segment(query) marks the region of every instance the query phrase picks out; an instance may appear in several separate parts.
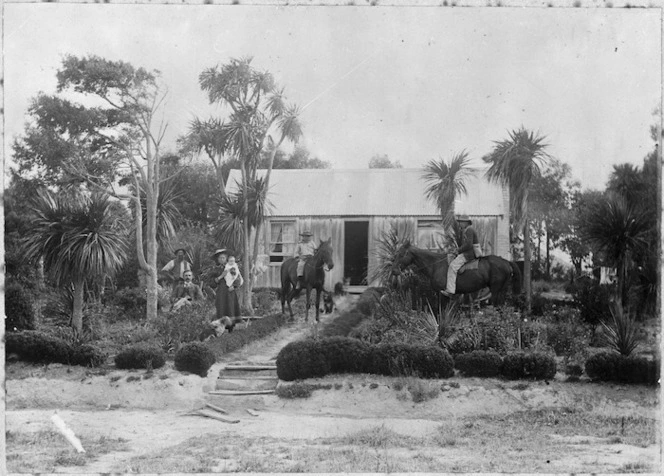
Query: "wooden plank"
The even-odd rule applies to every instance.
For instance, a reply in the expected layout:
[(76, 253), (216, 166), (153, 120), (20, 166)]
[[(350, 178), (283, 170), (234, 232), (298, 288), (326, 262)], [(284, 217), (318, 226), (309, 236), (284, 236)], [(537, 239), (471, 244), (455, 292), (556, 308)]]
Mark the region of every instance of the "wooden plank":
[(205, 402), (205, 406), (212, 409), (216, 411), (224, 414), (228, 414), (228, 411), (227, 411), (222, 408), (212, 404)]
[(241, 421), (236, 419), (231, 419), (220, 416), (221, 415), (210, 413), (202, 410), (197, 412), (197, 415), (209, 418), (214, 419), (227, 423), (232, 423), (230, 424), (238, 423)]
[(256, 417), (259, 416), (259, 415), (260, 414), (255, 411), (251, 409), (246, 409), (247, 413), (249, 413), (251, 415)]
[(270, 390), (261, 390), (243, 391), (223, 390), (211, 391), (207, 393), (213, 395), (226, 395), (231, 396), (236, 395), (234, 396), (247, 395), (257, 395), (272, 394), (274, 393), (274, 389)]
[(231, 365), (233, 364), (224, 366), (224, 370), (245, 370), (249, 371), (270, 370), (275, 370), (277, 369), (276, 365)]
[(237, 376), (229, 375), (225, 375), (227, 376), (220, 375), (218, 379), (225, 380), (278, 380), (278, 376), (257, 376), (251, 375), (243, 376), (235, 375)]

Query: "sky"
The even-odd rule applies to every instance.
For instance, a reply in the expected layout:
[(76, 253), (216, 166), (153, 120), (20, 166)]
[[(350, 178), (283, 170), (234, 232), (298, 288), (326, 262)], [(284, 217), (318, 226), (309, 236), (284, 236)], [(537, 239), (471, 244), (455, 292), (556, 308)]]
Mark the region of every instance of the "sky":
[(661, 99), (661, 30), (660, 9), (526, 8), (332, 7), (117, 5), (36, 3), (4, 5), (5, 131), (5, 156), (11, 161), (11, 141), (22, 132), (29, 102), (39, 92), (55, 94), (56, 74), (64, 55), (97, 55), (160, 71), (169, 92), (163, 115), (169, 125), (165, 148), (175, 150), (175, 139), (186, 132), (191, 119), (220, 115), (220, 108), (209, 103), (198, 85), (198, 75), (205, 69), (238, 57), (252, 56), (255, 68), (271, 71), (290, 101), (302, 107), (303, 145), (316, 157), (330, 162), (334, 168), (365, 168), (373, 155), (385, 154), (405, 167), (421, 167), (431, 159), (448, 159), (465, 149), (476, 163), (510, 132), (523, 126), (547, 137), (548, 153), (571, 166), (573, 175), (586, 188), (603, 189), (614, 164), (626, 162), (640, 164), (653, 147), (649, 129), (660, 117), (653, 114)]

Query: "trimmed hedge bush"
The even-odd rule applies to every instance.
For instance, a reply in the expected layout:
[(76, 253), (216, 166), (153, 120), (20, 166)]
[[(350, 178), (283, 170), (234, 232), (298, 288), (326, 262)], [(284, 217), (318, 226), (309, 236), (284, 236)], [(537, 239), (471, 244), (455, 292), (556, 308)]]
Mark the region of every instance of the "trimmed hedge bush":
[(348, 336), (367, 316), (358, 312), (351, 311), (342, 313), (324, 326), (320, 333), (321, 338), (322, 337), (343, 336), (344, 337)]
[(181, 347), (175, 355), (174, 363), (177, 370), (190, 372), (205, 378), (210, 368), (216, 361), (216, 357), (213, 351), (203, 344), (198, 342), (191, 342)]
[(289, 381), (324, 376), (330, 373), (369, 373), (392, 376), (403, 375), (417, 375), (423, 378), (446, 378), (453, 375), (453, 360), (447, 351), (437, 347), (427, 347), (398, 344), (372, 345), (351, 338), (335, 337), (326, 339), (291, 342), (281, 350), (277, 358), (277, 373), (280, 380)]
[(26, 330), (35, 330), (35, 315), (33, 307), (33, 299), (31, 294), (25, 290), (23, 286), (15, 282), (9, 282), (5, 288), (5, 328), (7, 332), (12, 332)]
[(587, 359), (585, 363), (585, 369), (588, 376), (593, 380), (606, 381), (614, 381), (626, 383), (645, 384), (656, 384), (660, 377), (660, 360), (649, 360), (645, 358), (632, 356), (626, 357), (613, 352), (600, 352)]
[(491, 351), (483, 351), (480, 350), (458, 355), (454, 357), (454, 362), (455, 366), (463, 375), (481, 377), (494, 377), (500, 374), (502, 365), (502, 358), (498, 353)]
[(20, 332), (7, 333), (5, 344), (6, 354), (16, 354), (22, 360), (37, 363), (60, 363), (68, 365), (75, 365), (95, 367), (102, 365), (106, 361), (107, 355), (97, 348), (88, 344), (74, 346), (63, 340), (38, 331), (22, 331)]
[(154, 345), (144, 344), (136, 344), (124, 348), (120, 353), (115, 356), (115, 364), (118, 369), (156, 369), (165, 365), (165, 355), (162, 349)]
[(555, 358), (553, 356), (539, 352), (531, 352), (529, 353), (515, 353), (506, 355), (503, 359), (503, 363), (501, 372), (507, 379), (535, 379), (542, 380), (551, 379), (555, 376), (557, 369)]
[(287, 323), (287, 317), (279, 313), (266, 316), (258, 320), (254, 320), (247, 328), (238, 325), (234, 329), (232, 333), (224, 333), (219, 337), (211, 339), (207, 344), (210, 349), (217, 355), (219, 355), (235, 351), (247, 344), (258, 339), (268, 336)]

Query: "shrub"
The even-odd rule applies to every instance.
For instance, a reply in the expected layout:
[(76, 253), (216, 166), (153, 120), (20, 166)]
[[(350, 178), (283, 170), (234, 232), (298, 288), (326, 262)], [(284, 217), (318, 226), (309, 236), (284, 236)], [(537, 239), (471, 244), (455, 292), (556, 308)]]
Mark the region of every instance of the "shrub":
[(83, 345), (76, 346), (72, 348), (71, 361), (71, 365), (76, 365), (94, 367), (102, 366), (106, 362), (108, 355), (96, 346), (89, 344), (81, 344)]
[(601, 352), (592, 356), (586, 360), (585, 367), (586, 372), (589, 377), (594, 380), (605, 381), (615, 381), (627, 383), (635, 383), (656, 384), (660, 376), (660, 362), (657, 360), (649, 360), (645, 358), (632, 356), (628, 357), (620, 355), (614, 352)]
[(281, 380), (288, 381), (317, 377), (322, 377), (326, 375), (330, 372), (331, 367), (326, 355), (323, 351), (320, 341), (308, 340), (292, 342), (286, 345), (279, 353), (276, 360), (277, 370), (277, 375)]
[(575, 289), (573, 294), (575, 303), (580, 311), (581, 319), (585, 322), (591, 325), (596, 325), (603, 319), (610, 314), (609, 303), (611, 298), (615, 293), (615, 286), (611, 285), (601, 285), (594, 281), (581, 284)]
[(371, 316), (377, 305), (380, 300), (382, 293), (380, 289), (370, 287), (365, 290), (360, 296), (356, 304), (356, 308), (358, 312), (366, 316)]
[(238, 350), (245, 345), (251, 342), (268, 336), (286, 324), (287, 320), (286, 316), (279, 313), (266, 316), (260, 319), (254, 321), (246, 328), (236, 326), (232, 333), (227, 332), (216, 338), (211, 339), (207, 344), (210, 349), (217, 355), (220, 355)]
[(277, 373), (280, 379), (287, 381), (324, 376), (329, 373), (364, 372), (384, 375), (403, 376), (417, 375), (426, 378), (446, 378), (453, 375), (453, 362), (448, 352), (437, 347), (414, 346), (401, 344), (370, 345), (351, 338), (336, 337), (330, 339), (298, 341), (290, 343), (281, 350), (277, 358)]
[(21, 360), (38, 363), (60, 363), (68, 365), (76, 365), (96, 367), (105, 363), (107, 356), (100, 349), (88, 344), (74, 346), (62, 339), (36, 331), (22, 331), (7, 334), (5, 344), (6, 354), (16, 354)]
[(209, 323), (214, 311), (213, 305), (206, 301), (202, 301), (190, 306), (184, 306), (176, 311), (171, 311), (161, 314), (153, 326), (164, 343), (168, 343), (168, 347), (177, 349), (182, 345), (186, 343), (199, 340), (199, 335), (210, 328)]
[(502, 359), (499, 354), (493, 351), (474, 351), (472, 352), (455, 356), (454, 361), (455, 367), (463, 374), (467, 376), (488, 377), (493, 377), (499, 375), (501, 371)]
[(555, 359), (550, 355), (539, 352), (530, 352), (528, 353), (515, 353), (506, 355), (503, 359), (502, 373), (506, 378), (511, 379), (531, 378), (534, 379), (552, 379), (555, 375), (557, 368)]
[(216, 362), (216, 358), (214, 352), (205, 345), (199, 342), (190, 342), (181, 347), (175, 355), (174, 363), (177, 370), (190, 372), (205, 378), (211, 366)]
[(276, 388), (275, 392), (278, 397), (286, 399), (307, 398), (311, 396), (314, 390), (325, 389), (332, 389), (332, 384), (313, 384), (301, 382), (295, 382), (289, 385), (280, 385)]
[(572, 356), (583, 354), (589, 345), (592, 332), (591, 328), (580, 320), (579, 314), (578, 310), (566, 308), (559, 311), (555, 311), (547, 316), (553, 320), (546, 323), (546, 343), (555, 351), (556, 355), (563, 356)]
[(348, 336), (366, 317), (365, 315), (358, 312), (354, 312), (344, 312), (340, 314), (334, 319), (324, 326), (320, 333), (320, 337), (343, 336)]
[(608, 326), (603, 320), (599, 320), (606, 332), (606, 344), (614, 350), (625, 356), (629, 356), (638, 345), (637, 336), (637, 326), (628, 312), (624, 312), (622, 305), (616, 302), (610, 302), (609, 305), (612, 318), (612, 323)]
[(10, 332), (35, 329), (35, 315), (33, 306), (34, 302), (31, 294), (25, 290), (23, 286), (14, 282), (9, 282), (5, 288), (5, 329)]
[(140, 288), (123, 288), (116, 292), (113, 297), (113, 303), (120, 307), (123, 311), (126, 317), (132, 319), (140, 319), (146, 316), (147, 300), (145, 291)]
[(165, 356), (163, 351), (159, 348), (153, 345), (145, 344), (136, 344), (124, 348), (120, 353), (115, 356), (115, 364), (118, 369), (156, 369), (165, 365)]
[(539, 293), (535, 293), (532, 297), (531, 310), (533, 316), (543, 316), (551, 307), (550, 302)]
[(67, 342), (61, 339), (53, 337), (38, 331), (32, 331), (28, 330), (14, 333), (7, 333), (5, 342), (6, 354), (17, 354), (21, 360), (38, 363), (58, 363), (69, 364), (72, 348)]

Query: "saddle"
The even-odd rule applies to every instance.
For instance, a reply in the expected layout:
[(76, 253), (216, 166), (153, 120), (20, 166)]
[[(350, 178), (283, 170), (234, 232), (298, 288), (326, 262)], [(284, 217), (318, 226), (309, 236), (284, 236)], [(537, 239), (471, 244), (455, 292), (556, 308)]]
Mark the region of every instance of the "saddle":
[(463, 273), (468, 270), (474, 270), (478, 269), (479, 265), (479, 258), (476, 258), (466, 263), (459, 269), (458, 274), (459, 275)]

